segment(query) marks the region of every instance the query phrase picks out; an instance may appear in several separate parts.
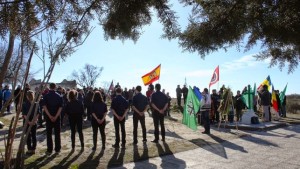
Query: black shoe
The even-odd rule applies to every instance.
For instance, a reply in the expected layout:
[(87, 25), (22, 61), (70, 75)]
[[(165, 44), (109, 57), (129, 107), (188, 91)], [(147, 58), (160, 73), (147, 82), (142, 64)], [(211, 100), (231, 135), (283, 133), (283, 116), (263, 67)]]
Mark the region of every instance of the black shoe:
[(158, 140), (153, 140), (150, 142), (157, 143), (158, 143)]
[(210, 134), (210, 132), (204, 132), (206, 131), (202, 132), (202, 134)]
[(112, 145), (113, 148), (119, 148), (119, 145), (117, 144)]

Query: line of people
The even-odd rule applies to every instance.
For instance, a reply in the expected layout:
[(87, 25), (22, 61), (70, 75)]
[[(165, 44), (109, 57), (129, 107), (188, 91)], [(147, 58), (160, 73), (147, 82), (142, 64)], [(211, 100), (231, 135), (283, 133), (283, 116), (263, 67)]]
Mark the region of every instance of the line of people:
[[(51, 83), (48, 91), (43, 93), (39, 103), (35, 103), (34, 92), (29, 89), (26, 93), (26, 100), (23, 104), (22, 109), (22, 113), (24, 118), (24, 126), (26, 122), (31, 127), (27, 141), (27, 152), (31, 154), (35, 152), (37, 144), (36, 137), (37, 123), (43, 112), (46, 125), (47, 145), (47, 149), (46, 154), (52, 154), (53, 150), (57, 153), (59, 153), (61, 149), (61, 143), (62, 111), (67, 118), (68, 116), (71, 133), (71, 148), (74, 149), (76, 144), (75, 136), (78, 132), (81, 148), (84, 149), (84, 135), (82, 131), (86, 105), (82, 99), (79, 92), (75, 90), (70, 90), (65, 93), (67, 100), (65, 103), (64, 98), (58, 91), (55, 84)], [(137, 86), (135, 89), (135, 93), (132, 99), (133, 121), (133, 144), (137, 144), (138, 142), (137, 134), (138, 122), (140, 122), (143, 135), (143, 143), (147, 143), (147, 135), (145, 121), (145, 113), (149, 107), (151, 107), (154, 126), (154, 133), (155, 139), (151, 141), (158, 144), (159, 138), (159, 125), (161, 129), (161, 140), (165, 142), (165, 134), (164, 119), (166, 112), (169, 107), (169, 98), (161, 90), (160, 84), (155, 84), (155, 92), (152, 93), (150, 97), (150, 103), (146, 96), (141, 93), (141, 86)], [(89, 106), (91, 125), (93, 133), (93, 150), (97, 150), (98, 129), (100, 132), (102, 143), (102, 149), (106, 149), (106, 118), (108, 111), (108, 107), (103, 96), (103, 93), (99, 91), (89, 91), (94, 94), (91, 97), (91, 102)], [(126, 148), (126, 135), (125, 126), (126, 118), (130, 105), (128, 101), (122, 95), (123, 91), (119, 86), (115, 90), (116, 95), (112, 99), (110, 108), (113, 115), (113, 122), (115, 129), (115, 142), (112, 147), (117, 148), (121, 147)], [(54, 130), (54, 142), (53, 144), (52, 133)], [(31, 104), (34, 104), (34, 108), (30, 109)], [(30, 114), (27, 121), (25, 119)]]

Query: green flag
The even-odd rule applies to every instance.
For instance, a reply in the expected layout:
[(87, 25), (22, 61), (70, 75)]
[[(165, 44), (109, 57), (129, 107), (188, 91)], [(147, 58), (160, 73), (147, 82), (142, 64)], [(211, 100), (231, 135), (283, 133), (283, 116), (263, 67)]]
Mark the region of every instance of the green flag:
[(280, 101), (281, 106), (282, 105), (285, 95), (287, 88), (287, 83), (283, 91), (280, 92), (280, 97), (279, 95)]
[(253, 90), (252, 90), (250, 85), (248, 85), (248, 87), (247, 91), (242, 94), (243, 100), (245, 104), (248, 108), (248, 109), (252, 109), (253, 111), (253, 98), (254, 94)]
[(192, 88), (190, 87), (189, 87), (187, 99), (184, 109), (183, 117), (182, 122), (182, 123), (186, 125), (190, 128), (194, 130), (197, 130), (196, 114), (198, 111), (200, 106), (200, 102), (197, 97), (194, 93)]

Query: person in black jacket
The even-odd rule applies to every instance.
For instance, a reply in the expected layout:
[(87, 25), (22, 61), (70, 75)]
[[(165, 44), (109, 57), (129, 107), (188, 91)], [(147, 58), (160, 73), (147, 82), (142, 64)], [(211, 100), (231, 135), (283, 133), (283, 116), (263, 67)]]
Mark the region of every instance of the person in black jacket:
[(63, 100), (61, 96), (56, 92), (55, 93), (56, 85), (57, 84), (51, 83), (49, 92), (43, 98), (43, 107), (45, 114), (46, 127), (47, 139), (47, 150), (46, 154), (51, 154), (53, 149), (52, 132), (53, 128), (54, 129), (55, 139), (55, 153), (59, 153), (61, 149), (61, 140), (60, 136), (61, 128), (61, 122), (60, 117), (62, 109), (63, 104)]
[(168, 100), (167, 96), (160, 91), (161, 90), (161, 86), (160, 84), (156, 84), (155, 87), (156, 92), (152, 94), (151, 101), (151, 105), (153, 109), (153, 116), (152, 114), (154, 125), (154, 134), (155, 138), (152, 142), (154, 143), (158, 143), (159, 139), (159, 124), (161, 127), (161, 131), (162, 141), (165, 142), (165, 135), (164, 116), (166, 109), (167, 111), (168, 105)]
[(182, 90), (181, 91), (180, 85), (177, 85), (176, 92), (177, 102), (177, 104), (180, 108), (181, 104)]
[(94, 94), (92, 103), (91, 107), (92, 119), (93, 139), (93, 143), (94, 145), (92, 149), (92, 150), (96, 150), (97, 144), (97, 136), (98, 130), (99, 128), (100, 132), (102, 140), (102, 149), (105, 149), (106, 136), (105, 133), (106, 119), (105, 121), (108, 109), (107, 111), (107, 106), (104, 102), (102, 95), (99, 91), (96, 91)]
[(71, 136), (72, 148), (73, 150), (75, 147), (75, 140), (76, 128), (79, 135), (79, 137), (81, 144), (81, 148), (84, 149), (84, 139), (82, 130), (82, 126), (84, 111), (84, 107), (82, 102), (77, 99), (77, 92), (74, 90), (70, 90), (68, 93), (68, 101), (66, 104), (65, 110), (65, 114), (68, 115), (71, 132)]
[[(36, 134), (37, 126), (37, 120), (40, 115), (39, 103), (34, 103), (34, 92), (29, 90), (25, 94), (27, 98), (25, 102), (23, 102), (22, 110), (23, 122), (24, 127), (25, 126), (27, 127), (25, 132), (27, 132), (27, 131), (31, 125), (31, 128), (28, 134), (27, 139), (27, 144), (28, 154), (34, 154), (37, 144)], [(26, 119), (28, 118), (27, 124), (29, 124), (26, 126)], [(31, 104), (33, 104), (31, 111), (30, 110)]]
[(132, 108), (134, 110), (133, 117), (133, 144), (138, 144), (137, 135), (138, 122), (139, 120), (142, 128), (143, 137), (143, 141), (144, 143), (147, 142), (146, 135), (145, 117), (145, 116), (144, 112), (146, 111), (148, 106), (148, 102), (147, 97), (142, 94), (141, 93), (141, 86), (137, 86), (136, 89), (136, 95), (133, 97)]
[(270, 107), (271, 99), (271, 95), (268, 90), (268, 86), (267, 85), (263, 85), (263, 89), (260, 91), (258, 91), (259, 96), (261, 100), (261, 104), (263, 108), (264, 120), (265, 122), (270, 121)]
[(119, 127), (121, 127), (122, 137), (122, 148), (125, 148), (126, 140), (125, 122), (125, 118), (128, 111), (129, 105), (125, 98), (120, 94), (122, 94), (122, 90), (121, 88), (117, 88), (116, 91), (116, 96), (112, 101), (111, 105), (111, 109), (113, 113), (114, 117), (115, 136), (116, 137), (115, 144), (112, 146), (115, 148), (119, 148), (120, 137), (119, 132)]
[(245, 105), (242, 99), (242, 96), (239, 90), (238, 89), (237, 94), (234, 98), (235, 102), (236, 116), (237, 119), (235, 120), (240, 121), (242, 112), (242, 109), (246, 108), (245, 107)]
[(186, 102), (186, 101), (188, 93), (188, 89), (185, 84), (181, 90), (183, 95), (184, 103), (185, 106)]
[(86, 110), (86, 112), (87, 120), (89, 120), (90, 122), (91, 118), (91, 106), (92, 100), (94, 93), (92, 87), (88, 87), (88, 90), (86, 94), (85, 93), (84, 102), (84, 107)]

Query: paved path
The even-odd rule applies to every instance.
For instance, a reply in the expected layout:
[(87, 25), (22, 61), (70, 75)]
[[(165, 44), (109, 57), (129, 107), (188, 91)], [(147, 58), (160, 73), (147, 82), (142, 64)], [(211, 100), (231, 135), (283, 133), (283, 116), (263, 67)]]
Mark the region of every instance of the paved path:
[[(225, 168), (232, 169), (236, 168), (238, 169), (249, 168), (258, 169), (271, 168), (300, 169), (300, 162), (299, 158), (300, 154), (300, 125), (293, 125), (290, 126), (265, 132), (250, 132), (249, 135), (228, 141), (215, 140), (221, 144), (206, 145), (206, 146), (187, 151), (166, 156), (151, 158), (145, 161), (134, 163), (129, 163), (125, 164), (121, 167), (117, 167), (117, 169), (127, 168), (129, 169), (134, 168), (138, 169), (155, 168), (171, 169), (190, 168), (194, 169), (205, 168)], [(168, 144), (159, 144), (157, 147), (160, 152), (168, 148)], [(209, 137), (215, 138), (213, 135)]]

